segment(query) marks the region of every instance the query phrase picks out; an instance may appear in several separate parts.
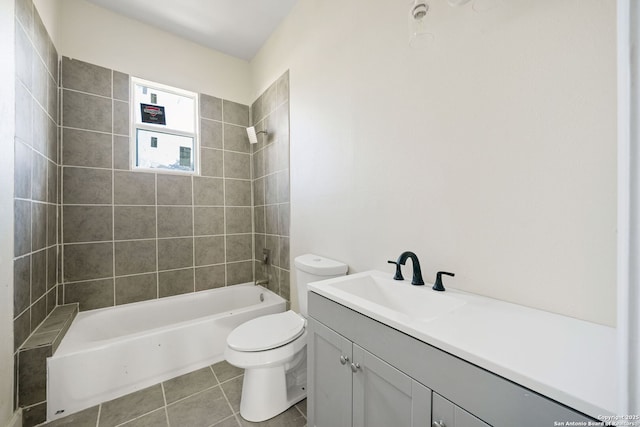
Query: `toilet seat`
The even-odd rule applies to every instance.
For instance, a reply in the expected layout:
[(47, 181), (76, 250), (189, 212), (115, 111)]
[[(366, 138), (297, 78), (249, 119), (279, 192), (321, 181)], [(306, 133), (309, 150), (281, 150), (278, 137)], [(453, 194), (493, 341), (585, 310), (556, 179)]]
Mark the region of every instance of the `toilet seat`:
[(293, 341), (304, 333), (306, 320), (294, 311), (290, 310), (286, 312), (268, 315), (256, 318), (244, 323), (233, 330), (228, 336), (227, 341), (228, 347), (234, 350), (244, 352), (258, 352), (273, 349), (287, 344)]

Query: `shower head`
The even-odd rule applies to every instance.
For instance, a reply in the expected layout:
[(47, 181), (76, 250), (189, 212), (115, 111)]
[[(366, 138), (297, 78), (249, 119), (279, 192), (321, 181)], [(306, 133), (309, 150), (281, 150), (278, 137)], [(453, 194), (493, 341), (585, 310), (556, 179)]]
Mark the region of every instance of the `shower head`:
[(267, 132), (265, 131), (260, 131), (256, 132), (255, 127), (251, 126), (246, 128), (247, 133), (249, 141), (251, 144), (255, 144), (258, 142), (257, 137), (257, 135), (262, 133), (267, 134)]

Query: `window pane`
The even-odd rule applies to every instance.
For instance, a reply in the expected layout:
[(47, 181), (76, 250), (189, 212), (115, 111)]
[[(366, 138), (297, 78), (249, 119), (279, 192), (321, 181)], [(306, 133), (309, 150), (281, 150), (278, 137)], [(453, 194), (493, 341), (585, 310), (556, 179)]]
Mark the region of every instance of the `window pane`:
[[(195, 122), (194, 118), (195, 104), (194, 98), (176, 94), (158, 89), (149, 87), (136, 83), (135, 86), (135, 115), (137, 124), (146, 123), (156, 124), (156, 125), (185, 132), (195, 133)], [(150, 115), (156, 119), (160, 117), (164, 120), (156, 121), (143, 120), (143, 111), (145, 105), (150, 107), (145, 108)]]
[(173, 170), (190, 171), (194, 171), (194, 157), (193, 148), (194, 142), (193, 138), (152, 131), (137, 129), (136, 136), (137, 151), (136, 166), (142, 168), (156, 168)]

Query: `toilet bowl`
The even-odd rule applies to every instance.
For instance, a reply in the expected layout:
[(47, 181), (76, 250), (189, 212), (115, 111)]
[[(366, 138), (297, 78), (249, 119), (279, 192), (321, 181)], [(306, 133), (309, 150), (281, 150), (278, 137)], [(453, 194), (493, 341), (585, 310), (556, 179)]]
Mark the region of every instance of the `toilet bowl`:
[(341, 276), (347, 273), (347, 265), (315, 255), (309, 254), (296, 257), (295, 262), (300, 314), (290, 310), (285, 312), (259, 317), (244, 323), (233, 330), (228, 336), (225, 357), (229, 364), (245, 369), (241, 399), (240, 414), (247, 421), (258, 422), (272, 418), (306, 397), (306, 380), (307, 368), (306, 345), (307, 283)]

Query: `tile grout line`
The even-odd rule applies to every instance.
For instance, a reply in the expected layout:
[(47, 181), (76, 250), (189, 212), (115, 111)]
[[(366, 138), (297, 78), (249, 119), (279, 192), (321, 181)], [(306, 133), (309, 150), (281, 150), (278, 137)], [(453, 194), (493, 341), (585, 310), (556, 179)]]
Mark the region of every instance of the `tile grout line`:
[(113, 283), (112, 287), (113, 291), (113, 306), (115, 307), (117, 303), (116, 272), (116, 253), (115, 230), (115, 175), (114, 171), (115, 167), (115, 154), (114, 139), (115, 123), (115, 103), (113, 102), (114, 90), (114, 75), (113, 70), (110, 70), (111, 78), (111, 90), (112, 112), (112, 121), (111, 144), (111, 153), (112, 157), (111, 162), (111, 186), (112, 184), (111, 201), (112, 227), (112, 254), (113, 276)]
[(160, 285), (159, 280), (159, 252), (158, 229), (158, 197), (157, 195), (158, 191), (157, 187), (158, 175), (157, 172), (154, 176), (154, 184), (155, 214), (155, 234), (154, 241), (155, 239), (156, 257), (156, 268), (155, 272), (156, 278), (156, 299), (160, 299), (159, 289)]
[(168, 414), (168, 406), (167, 402), (165, 389), (164, 386), (164, 382), (161, 382), (161, 387), (163, 395), (164, 405), (165, 418), (167, 423), (167, 426), (170, 427), (170, 422)]

